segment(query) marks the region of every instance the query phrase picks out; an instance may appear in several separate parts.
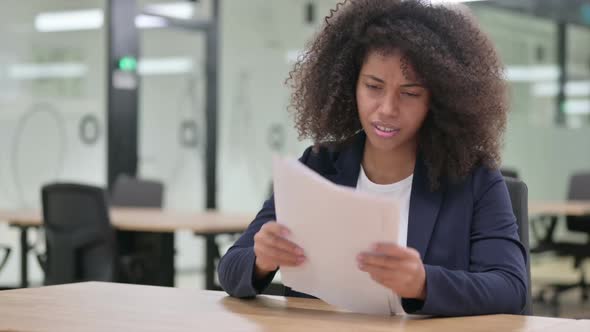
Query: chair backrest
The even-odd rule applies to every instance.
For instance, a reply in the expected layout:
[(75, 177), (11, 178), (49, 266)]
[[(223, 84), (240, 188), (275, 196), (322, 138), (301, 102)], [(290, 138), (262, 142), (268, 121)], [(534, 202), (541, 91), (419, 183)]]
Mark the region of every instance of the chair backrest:
[(528, 280), (526, 305), (522, 313), (526, 315), (532, 315), (532, 298), (531, 283), (530, 260), (529, 230), (528, 209), (528, 188), (524, 182), (507, 176), (505, 179), (512, 205), (513, 212), (516, 218), (520, 240), (526, 251), (526, 267)]
[(502, 167), (500, 170), (501, 174), (505, 177), (513, 178), (515, 179), (519, 179), (518, 171), (515, 169), (507, 167)]
[(128, 175), (120, 175), (115, 182), (113, 188), (110, 202), (112, 206), (131, 207), (153, 207), (158, 208), (163, 206), (163, 185), (161, 182), (139, 179), (127, 176)]
[[(117, 239), (119, 254), (123, 259), (120, 266), (121, 272), (118, 281), (132, 283), (159, 285), (174, 285), (174, 234), (166, 233), (154, 233), (117, 231)], [(110, 204), (114, 207), (128, 207), (161, 208), (163, 204), (163, 195), (164, 187), (162, 183), (155, 181), (134, 178), (123, 174), (117, 177), (112, 190)]]
[[(590, 171), (578, 172), (573, 174), (570, 178), (567, 200), (590, 200)], [(568, 230), (575, 232), (590, 233), (590, 216), (567, 216), (566, 223)]]
[(47, 258), (45, 278), (45, 284), (50, 285), (92, 280), (97, 281), (112, 281), (114, 276), (115, 262), (115, 241), (113, 228), (110, 223), (105, 192), (102, 188), (78, 184), (63, 184), (57, 183), (44, 186), (42, 190), (42, 200), (44, 224), (47, 243)]

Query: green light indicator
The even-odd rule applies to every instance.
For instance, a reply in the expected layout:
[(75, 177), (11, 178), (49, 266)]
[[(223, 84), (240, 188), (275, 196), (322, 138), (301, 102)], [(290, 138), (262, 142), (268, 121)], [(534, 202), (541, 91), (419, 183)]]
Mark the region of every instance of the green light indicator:
[(118, 63), (118, 68), (122, 71), (135, 71), (137, 68), (137, 62), (136, 58), (130, 56), (121, 57)]

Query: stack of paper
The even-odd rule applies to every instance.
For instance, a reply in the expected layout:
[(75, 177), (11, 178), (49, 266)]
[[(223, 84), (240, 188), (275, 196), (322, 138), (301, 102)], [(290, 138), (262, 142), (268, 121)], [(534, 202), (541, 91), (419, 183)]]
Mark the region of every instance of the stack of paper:
[(372, 245), (378, 242), (396, 242), (399, 217), (399, 210), (396, 202), (378, 196), (356, 191), (352, 188), (336, 185), (325, 179), (296, 160), (274, 157), (274, 192), (277, 221), (291, 230), (291, 234), (288, 239), (302, 248), (306, 256), (306, 262), (297, 267), (281, 267), (282, 282), (294, 290), (315, 296), (331, 304), (351, 311), (372, 314), (390, 314), (399, 311), (399, 303), (392, 303), (392, 292), (371, 279), (368, 273), (359, 270), (356, 258), (359, 253), (369, 251)]

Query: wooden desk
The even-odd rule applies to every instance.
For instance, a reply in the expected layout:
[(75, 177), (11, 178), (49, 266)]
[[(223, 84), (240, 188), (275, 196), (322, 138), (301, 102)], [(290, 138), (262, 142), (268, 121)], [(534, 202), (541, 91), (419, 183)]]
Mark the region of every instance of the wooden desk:
[[(553, 241), (553, 234), (554, 234), (558, 219), (561, 216), (590, 216), (590, 201), (529, 201), (528, 210), (531, 223), (531, 229), (538, 244), (537, 248), (531, 249), (534, 251), (544, 251), (543, 247), (550, 247), (550, 245)], [(538, 230), (540, 221), (548, 221), (545, 226), (544, 236), (541, 236)]]
[(383, 331), (391, 332), (404, 331), (426, 331), (451, 332), (473, 331), (486, 332), (525, 331), (529, 332), (546, 331), (588, 331), (588, 322), (565, 319), (503, 315), (450, 318), (411, 319), (399, 317), (361, 315), (341, 312), (318, 300), (261, 296), (254, 300), (240, 300), (228, 297), (223, 293), (217, 292), (146, 286), (100, 283), (93, 282), (67, 285), (5, 291), (0, 292), (0, 331), (57, 331), (62, 332), (77, 331), (159, 331), (193, 332), (198, 331)]
[[(254, 217), (249, 215), (230, 214), (215, 212), (199, 212), (189, 213), (173, 212), (160, 209), (148, 208), (112, 208), (110, 212), (111, 223), (117, 229), (131, 231), (160, 232), (173, 232), (183, 230), (188, 230), (205, 237), (206, 243), (205, 257), (206, 261), (206, 271), (205, 286), (208, 290), (214, 288), (215, 265), (214, 261), (219, 250), (215, 240), (216, 236), (220, 234), (230, 234), (239, 233), (246, 229)], [(42, 212), (34, 210), (0, 210), (0, 221), (5, 221), (12, 225), (20, 228), (21, 234), (20, 238), (21, 266), (21, 287), (28, 287), (28, 254), (30, 247), (27, 240), (27, 233), (29, 228), (43, 226)]]
[[(172, 232), (182, 230), (186, 230), (201, 234), (237, 233), (243, 231), (254, 218), (250, 215), (228, 214), (216, 212), (197, 212), (191, 213), (173, 212), (160, 209), (150, 208), (114, 208), (110, 210), (111, 223), (114, 227), (120, 230), (155, 232)], [(28, 227), (43, 226), (42, 212), (34, 210), (0, 210), (0, 220), (8, 221), (12, 225), (23, 227)]]
[(575, 216), (590, 215), (590, 201), (530, 201), (528, 206), (528, 210), (529, 216), (553, 216), (566, 215)]

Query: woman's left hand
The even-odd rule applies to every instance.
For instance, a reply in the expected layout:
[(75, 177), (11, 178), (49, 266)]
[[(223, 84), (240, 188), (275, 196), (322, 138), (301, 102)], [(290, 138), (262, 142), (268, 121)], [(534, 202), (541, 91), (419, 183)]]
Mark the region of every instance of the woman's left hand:
[(395, 244), (387, 243), (380, 243), (375, 245), (372, 251), (359, 254), (357, 258), (359, 269), (370, 274), (371, 278), (380, 284), (390, 289), (402, 298), (425, 300), (426, 294), (426, 280), (425, 269), (419, 254), (415, 249), (402, 247)]

